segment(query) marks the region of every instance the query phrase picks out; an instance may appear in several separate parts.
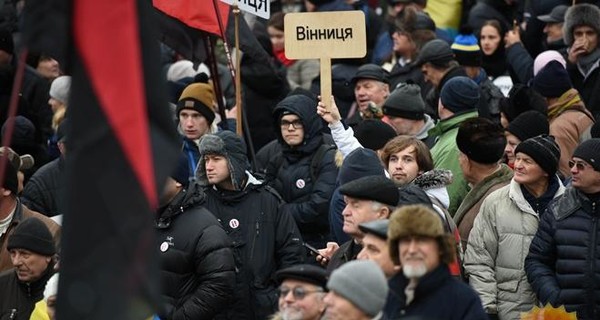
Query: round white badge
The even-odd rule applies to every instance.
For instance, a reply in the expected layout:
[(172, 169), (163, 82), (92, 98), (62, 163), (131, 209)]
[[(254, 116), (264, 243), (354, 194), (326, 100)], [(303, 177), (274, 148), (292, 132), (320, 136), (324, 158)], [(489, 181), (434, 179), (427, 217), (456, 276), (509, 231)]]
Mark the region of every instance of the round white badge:
[(169, 246), (170, 245), (166, 242), (163, 242), (160, 246), (160, 251), (162, 252), (166, 252), (168, 250)]
[(234, 229), (238, 228), (240, 223), (239, 222), (237, 219), (231, 219), (229, 222), (229, 226)]
[(296, 182), (296, 184), (297, 188), (301, 189), (305, 187), (305, 185), (306, 185), (304, 180), (302, 179), (298, 179)]

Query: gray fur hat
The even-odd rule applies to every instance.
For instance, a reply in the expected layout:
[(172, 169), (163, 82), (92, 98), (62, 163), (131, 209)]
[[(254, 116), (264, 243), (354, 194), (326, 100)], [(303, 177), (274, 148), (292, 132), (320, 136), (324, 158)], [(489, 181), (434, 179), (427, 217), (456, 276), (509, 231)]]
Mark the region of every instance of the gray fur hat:
[(204, 155), (220, 155), (225, 157), (228, 161), (228, 166), (231, 180), (235, 190), (241, 190), (245, 187), (242, 184), (246, 177), (245, 172), (250, 168), (246, 152), (246, 146), (243, 140), (234, 133), (230, 131), (225, 130), (214, 134), (209, 134), (202, 137), (199, 147), (200, 159), (196, 172), (198, 182), (203, 186), (208, 185), (208, 180), (206, 174)]
[(578, 4), (571, 7), (566, 11), (563, 27), (563, 35), (565, 43), (570, 47), (574, 41), (573, 32), (575, 27), (585, 25), (594, 29), (599, 36), (600, 34), (600, 10), (596, 5), (582, 3), (584, 4)]

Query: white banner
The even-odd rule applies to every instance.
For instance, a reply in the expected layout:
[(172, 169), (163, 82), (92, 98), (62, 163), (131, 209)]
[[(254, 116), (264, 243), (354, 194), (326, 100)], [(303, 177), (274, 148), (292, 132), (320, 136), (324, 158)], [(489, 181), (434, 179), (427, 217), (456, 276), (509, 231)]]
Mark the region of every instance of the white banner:
[[(270, 0), (237, 0), (238, 7), (241, 10), (268, 20), (270, 17)], [(221, 1), (233, 6), (234, 0), (221, 0)]]

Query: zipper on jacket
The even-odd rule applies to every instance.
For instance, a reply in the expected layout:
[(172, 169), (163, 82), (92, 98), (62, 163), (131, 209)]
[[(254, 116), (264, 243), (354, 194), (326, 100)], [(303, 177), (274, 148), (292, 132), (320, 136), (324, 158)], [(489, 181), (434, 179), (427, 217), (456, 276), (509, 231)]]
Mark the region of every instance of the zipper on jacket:
[[(595, 272), (595, 260), (596, 246), (597, 224), (597, 219), (596, 204), (595, 200), (592, 204), (592, 230), (590, 248), (591, 248), (589, 269), (588, 271), (591, 277), (590, 279), (594, 278)], [(595, 297), (595, 289), (593, 285), (588, 289), (591, 297)], [(592, 306), (592, 313), (594, 320), (596, 317), (596, 307)]]
[[(254, 259), (253, 258), (255, 245), (256, 244), (256, 240), (259, 235), (260, 225), (259, 221), (256, 221), (255, 224), (255, 232), (251, 248), (251, 253), (250, 260)], [(262, 211), (260, 217), (262, 217), (263, 213)]]

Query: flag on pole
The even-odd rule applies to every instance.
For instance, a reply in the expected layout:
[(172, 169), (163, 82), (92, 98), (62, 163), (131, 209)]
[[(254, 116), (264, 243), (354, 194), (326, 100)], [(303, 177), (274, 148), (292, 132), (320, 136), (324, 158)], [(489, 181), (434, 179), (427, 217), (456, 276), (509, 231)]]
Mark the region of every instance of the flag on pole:
[[(67, 36), (71, 45), (67, 51), (67, 73), (72, 75), (71, 97), (67, 117), (66, 157), (68, 206), (64, 216), (57, 315), (61, 319), (147, 319), (160, 304), (154, 299), (158, 297), (158, 267), (156, 261), (153, 221), (159, 193), (179, 154), (177, 136), (165, 95), (164, 80), (160, 75), (160, 63), (156, 38), (152, 33), (151, 5), (145, 0), (106, 0), (98, 1), (76, 0), (47, 0), (55, 3), (70, 4), (65, 6), (70, 27)], [(44, 38), (44, 26), (37, 26), (26, 38), (31, 43)]]

